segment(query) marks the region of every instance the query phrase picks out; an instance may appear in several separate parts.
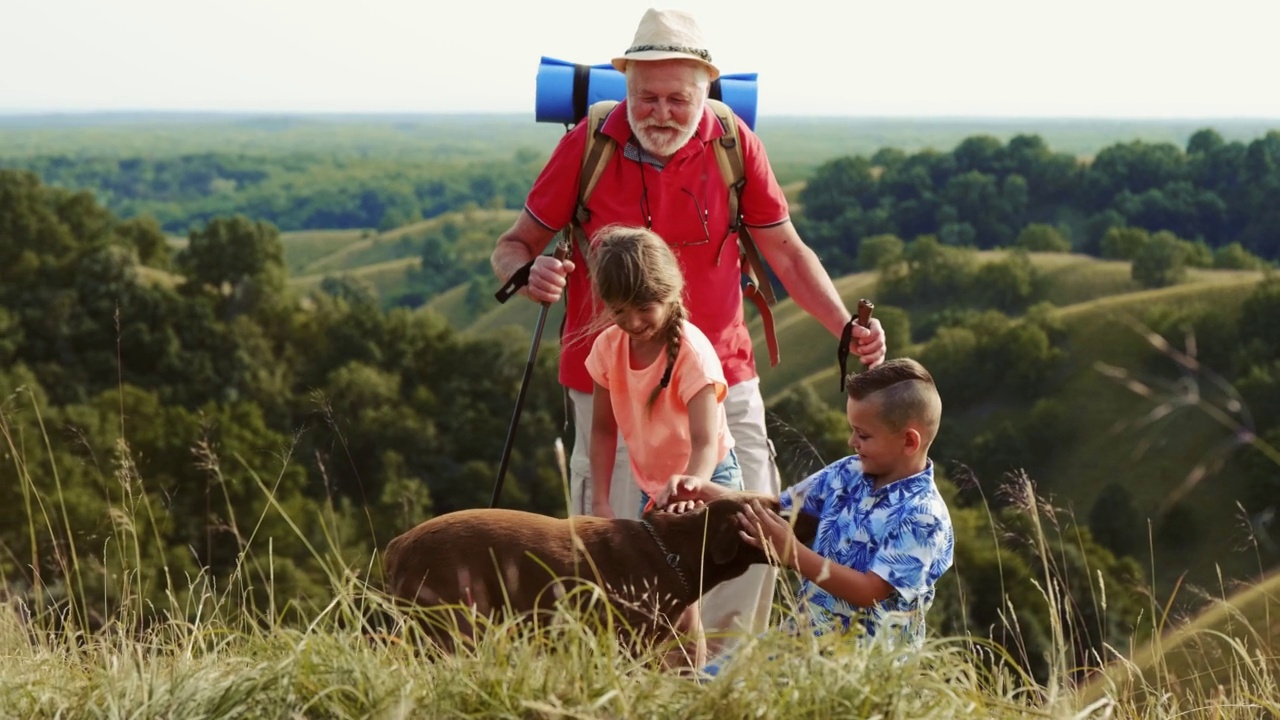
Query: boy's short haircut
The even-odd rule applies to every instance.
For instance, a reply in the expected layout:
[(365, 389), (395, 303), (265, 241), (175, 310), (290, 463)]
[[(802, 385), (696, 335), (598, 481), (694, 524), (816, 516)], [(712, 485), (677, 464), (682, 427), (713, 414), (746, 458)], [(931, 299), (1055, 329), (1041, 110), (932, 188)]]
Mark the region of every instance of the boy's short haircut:
[(931, 374), (918, 362), (909, 358), (896, 358), (885, 362), (869, 370), (849, 375), (846, 382), (848, 396), (855, 400), (862, 401), (874, 395), (878, 401), (880, 416), (887, 426), (894, 432), (900, 431), (910, 423), (919, 424), (927, 444), (935, 437), (941, 420), (941, 400)]

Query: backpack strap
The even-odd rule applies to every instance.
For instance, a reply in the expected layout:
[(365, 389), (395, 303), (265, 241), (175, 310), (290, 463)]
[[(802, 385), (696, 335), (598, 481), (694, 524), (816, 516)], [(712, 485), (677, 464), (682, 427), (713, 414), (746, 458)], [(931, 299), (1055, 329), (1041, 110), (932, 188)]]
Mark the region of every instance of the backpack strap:
[(740, 249), (742, 271), (746, 278), (744, 297), (750, 299), (760, 312), (769, 353), (771, 366), (776, 366), (781, 359), (770, 306), (776, 303), (776, 298), (761, 257), (748, 228), (743, 222), (740, 207), (741, 193), (746, 183), (745, 164), (736, 119), (730, 107), (722, 102), (708, 98), (707, 104), (712, 109), (725, 132), (715, 145), (716, 158), (723, 178), (729, 189), (728, 210), (731, 227), (737, 231)]
[(588, 123), (588, 136), (579, 178), (577, 202), (573, 218), (565, 231), (572, 234), (572, 239), (577, 242), (582, 256), (586, 259), (589, 248), (589, 242), (584, 229), (591, 216), (587, 203), (616, 147), (616, 143), (603, 132), (604, 124), (614, 108), (618, 105), (618, 101), (606, 100), (591, 104), (584, 122)]

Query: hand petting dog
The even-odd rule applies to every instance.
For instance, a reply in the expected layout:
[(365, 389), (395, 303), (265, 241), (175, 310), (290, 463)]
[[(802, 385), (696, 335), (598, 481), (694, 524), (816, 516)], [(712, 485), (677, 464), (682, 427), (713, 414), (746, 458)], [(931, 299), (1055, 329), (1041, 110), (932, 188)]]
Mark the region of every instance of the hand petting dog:
[(799, 545), (790, 523), (775, 511), (762, 505), (757, 501), (753, 500), (746, 503), (736, 517), (740, 527), (739, 534), (744, 542), (765, 552), (767, 556), (786, 567), (795, 567), (798, 560)]

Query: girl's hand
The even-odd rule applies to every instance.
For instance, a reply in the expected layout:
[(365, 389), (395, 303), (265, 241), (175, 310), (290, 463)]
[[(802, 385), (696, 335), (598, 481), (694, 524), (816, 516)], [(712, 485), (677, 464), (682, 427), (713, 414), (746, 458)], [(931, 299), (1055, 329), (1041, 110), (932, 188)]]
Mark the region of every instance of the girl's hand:
[(592, 515), (606, 519), (615, 519), (615, 515), (610, 504), (607, 500), (601, 501), (593, 500), (592, 509)]
[(788, 522), (772, 510), (764, 507), (756, 500), (751, 500), (737, 516), (740, 527), (740, 538), (749, 545), (762, 549), (771, 557), (776, 557), (784, 567), (794, 567), (797, 562), (799, 545)]
[(704, 503), (704, 489), (710, 482), (695, 476), (685, 475), (673, 475), (667, 485), (655, 499), (655, 506), (670, 512), (682, 513), (695, 509)]

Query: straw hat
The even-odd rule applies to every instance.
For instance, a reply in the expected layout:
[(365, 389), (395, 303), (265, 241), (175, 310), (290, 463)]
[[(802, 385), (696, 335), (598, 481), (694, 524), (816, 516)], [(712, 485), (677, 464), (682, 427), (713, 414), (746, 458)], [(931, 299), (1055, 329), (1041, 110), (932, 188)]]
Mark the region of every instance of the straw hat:
[(642, 17), (631, 46), (623, 55), (612, 60), (613, 67), (624, 72), (628, 61), (650, 61), (680, 59), (690, 59), (700, 62), (708, 68), (711, 80), (718, 78), (721, 72), (712, 62), (701, 31), (692, 16), (687, 12), (676, 10), (657, 10), (650, 8)]

